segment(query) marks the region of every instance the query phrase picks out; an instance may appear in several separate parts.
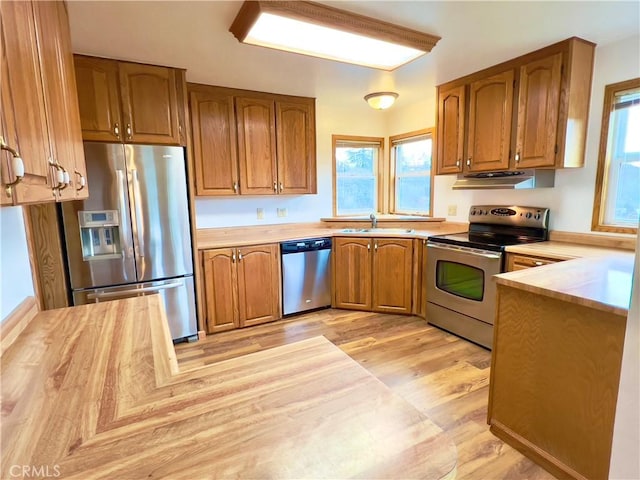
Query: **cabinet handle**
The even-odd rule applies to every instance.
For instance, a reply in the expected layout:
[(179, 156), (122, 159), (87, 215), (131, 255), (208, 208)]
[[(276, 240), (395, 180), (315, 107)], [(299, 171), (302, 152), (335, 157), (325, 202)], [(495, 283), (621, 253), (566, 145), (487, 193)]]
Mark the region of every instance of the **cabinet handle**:
[(542, 266), (543, 264), (543, 262), (537, 261), (534, 262), (535, 266)]
[(371, 249), (371, 245), (370, 242), (368, 242), (367, 247), (368, 251), (372, 250)]
[(517, 164), (520, 160), (520, 154), (518, 151), (515, 156), (515, 161)]
[(281, 194), (283, 190), (283, 184), (281, 181), (279, 184), (279, 190)]
[(456, 162), (456, 167), (460, 167), (461, 163), (461, 159), (458, 159)]
[(236, 255), (235, 250), (232, 254), (232, 263), (235, 263), (236, 259)]
[(469, 166), (471, 165), (472, 158), (470, 157), (469, 157), (466, 162), (466, 165)]
[(55, 169), (55, 178), (56, 185), (51, 189), (60, 191), (64, 190), (68, 186), (69, 180), (70, 182), (69, 176), (65, 169), (56, 161), (53, 160), (53, 158), (49, 158), (49, 165)]
[(12, 196), (11, 188), (21, 182), (24, 176), (24, 163), (17, 150), (12, 148), (8, 145), (4, 141), (3, 137), (0, 137), (0, 150), (8, 151), (11, 155), (11, 171), (15, 177), (15, 180), (11, 182), (4, 185), (6, 192), (7, 196), (10, 197)]
[(118, 139), (120, 138), (120, 134), (119, 125), (120, 124), (116, 123), (115, 122), (113, 132), (114, 130), (114, 134)]
[(238, 262), (240, 262), (241, 261), (243, 257), (241, 252), (239, 250), (238, 253)]
[(238, 193), (238, 182), (233, 182), (233, 189), (235, 193)]
[(74, 172), (78, 177), (78, 183), (80, 186), (80, 188), (76, 188), (76, 192), (77, 190), (78, 192), (84, 189), (86, 185), (86, 180), (84, 176), (77, 170), (74, 170)]
[(374, 250), (376, 253), (378, 249), (378, 245), (377, 242), (374, 242)]
[(424, 247), (425, 246), (427, 245), (427, 239), (426, 238), (424, 239), (423, 240), (422, 242)]
[(277, 182), (275, 181), (273, 182), (273, 186), (274, 192), (278, 193), (276, 192), (278, 191), (277, 189)]
[(132, 131), (131, 124), (129, 123), (127, 123), (126, 128), (126, 132), (128, 139), (131, 139), (132, 137)]

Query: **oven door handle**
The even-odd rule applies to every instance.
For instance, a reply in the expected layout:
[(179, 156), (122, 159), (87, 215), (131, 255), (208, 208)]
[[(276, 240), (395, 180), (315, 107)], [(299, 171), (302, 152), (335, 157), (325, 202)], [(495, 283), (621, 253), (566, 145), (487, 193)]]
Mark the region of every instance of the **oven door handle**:
[(499, 259), (502, 257), (502, 253), (472, 248), (470, 247), (456, 246), (445, 244), (437, 244), (429, 242), (428, 241), (427, 246), (429, 248), (446, 251), (466, 253), (475, 255), (490, 259)]

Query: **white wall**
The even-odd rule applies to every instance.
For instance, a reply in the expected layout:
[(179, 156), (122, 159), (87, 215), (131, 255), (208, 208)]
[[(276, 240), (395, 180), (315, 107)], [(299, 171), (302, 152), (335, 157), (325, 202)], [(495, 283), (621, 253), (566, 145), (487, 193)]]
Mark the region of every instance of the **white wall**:
[(614, 428), (611, 461), (609, 478), (619, 480), (636, 480), (640, 478), (640, 234), (637, 241), (631, 303), (628, 315), (625, 336), (620, 382)]
[(0, 319), (4, 320), (26, 297), (34, 295), (33, 284), (22, 211), (22, 207), (2, 207), (0, 211)]
[(440, 176), (436, 177), (434, 187), (434, 216), (446, 216), (448, 205), (457, 205), (457, 216), (447, 218), (456, 221), (465, 221), (470, 204), (510, 204), (546, 207), (551, 209), (550, 223), (551, 229), (565, 231), (590, 232), (594, 195), (604, 91), (605, 85), (640, 76), (640, 36), (635, 36), (611, 44), (596, 48), (595, 61), (584, 168), (561, 170), (556, 172), (555, 187), (550, 189), (482, 191), (469, 190), (463, 191), (452, 191), (450, 187), (455, 179), (454, 175)]

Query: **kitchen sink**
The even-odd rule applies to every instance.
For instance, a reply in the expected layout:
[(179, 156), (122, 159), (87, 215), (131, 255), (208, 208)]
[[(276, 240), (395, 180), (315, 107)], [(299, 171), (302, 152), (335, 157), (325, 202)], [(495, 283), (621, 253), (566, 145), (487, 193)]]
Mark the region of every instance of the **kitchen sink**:
[(412, 233), (416, 231), (414, 229), (392, 228), (369, 228), (359, 229), (351, 228), (347, 228), (340, 231), (343, 233), (382, 233), (380, 234), (387, 233)]

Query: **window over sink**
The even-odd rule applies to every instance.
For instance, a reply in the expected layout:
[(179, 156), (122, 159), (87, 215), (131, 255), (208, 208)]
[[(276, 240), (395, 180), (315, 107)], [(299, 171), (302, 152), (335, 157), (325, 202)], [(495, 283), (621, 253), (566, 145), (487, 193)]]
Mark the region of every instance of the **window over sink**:
[(592, 230), (623, 233), (636, 233), (640, 212), (640, 130), (640, 77), (630, 80), (606, 86), (603, 113), (592, 225)]
[(340, 216), (369, 214), (380, 211), (380, 202), (379, 173), (381, 169), (380, 163), (384, 146), (384, 139), (377, 137), (365, 137), (332, 135), (334, 162), (334, 215)]

